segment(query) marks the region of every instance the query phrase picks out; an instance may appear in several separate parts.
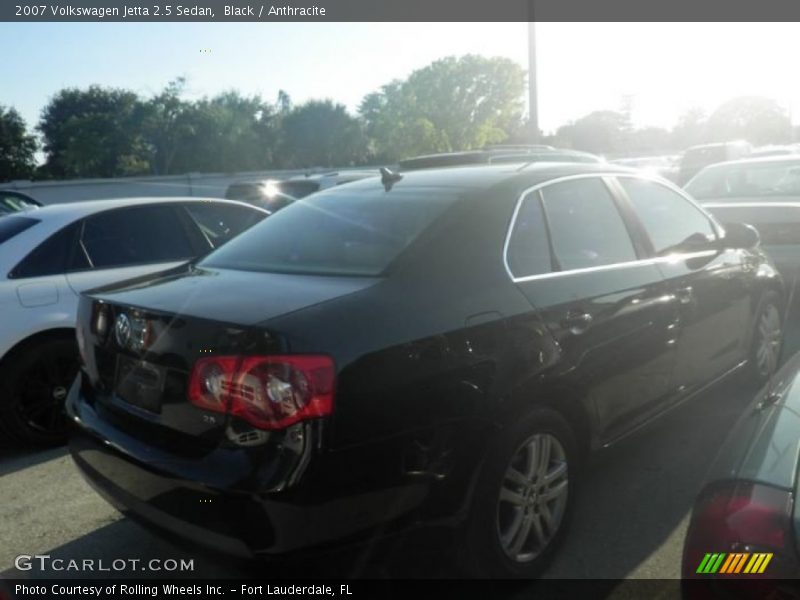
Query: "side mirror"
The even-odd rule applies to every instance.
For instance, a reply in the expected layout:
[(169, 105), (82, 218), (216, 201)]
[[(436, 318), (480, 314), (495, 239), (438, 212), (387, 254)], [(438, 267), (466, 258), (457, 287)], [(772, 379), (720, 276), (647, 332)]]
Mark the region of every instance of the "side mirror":
[(739, 249), (751, 249), (757, 246), (760, 242), (760, 236), (756, 228), (751, 225), (743, 223), (730, 223), (722, 225), (726, 233), (721, 241), (725, 247)]

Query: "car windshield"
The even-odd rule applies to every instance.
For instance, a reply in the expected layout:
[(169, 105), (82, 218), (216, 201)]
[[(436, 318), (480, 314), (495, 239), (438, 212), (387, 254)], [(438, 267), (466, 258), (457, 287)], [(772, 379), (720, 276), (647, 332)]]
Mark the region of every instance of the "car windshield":
[(333, 275), (375, 276), (385, 271), (393, 260), (441, 215), (455, 201), (455, 196), (438, 190), (422, 189), (386, 191), (374, 188), (354, 190), (347, 186), (314, 195), (293, 204), (273, 215), (208, 256), (200, 266), (269, 272)]
[(0, 214), (12, 213), (38, 207), (35, 203), (27, 201), (23, 198), (15, 196), (4, 196), (0, 195)]
[(686, 190), (697, 199), (714, 198), (727, 198), (761, 196), (787, 196), (800, 195), (800, 161), (773, 162), (762, 164), (752, 163), (710, 168), (700, 173), (686, 185)]
[(11, 215), (0, 218), (0, 245), (23, 231), (37, 224), (39, 220), (27, 217)]

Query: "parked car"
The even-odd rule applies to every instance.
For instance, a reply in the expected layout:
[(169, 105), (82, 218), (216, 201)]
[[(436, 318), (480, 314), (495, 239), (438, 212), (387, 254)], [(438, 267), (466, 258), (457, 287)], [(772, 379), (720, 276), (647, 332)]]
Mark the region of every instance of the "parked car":
[(796, 598), (796, 580), (800, 575), (800, 556), (797, 542), (800, 522), (796, 500), (799, 489), (797, 463), (800, 440), (800, 353), (787, 361), (770, 384), (757, 393), (726, 440), (708, 475), (706, 483), (695, 503), (684, 547), (683, 571), (689, 598)]
[(685, 190), (702, 203), (713, 202), (800, 201), (800, 155), (788, 157), (779, 156), (738, 160), (713, 165), (705, 168), (685, 185)]
[(181, 198), (171, 199), (136, 199), (78, 202), (45, 206), (34, 211), (0, 217), (0, 305), (2, 324), (0, 331), (0, 429), (6, 437), (33, 443), (52, 443), (64, 440), (66, 422), (62, 411), (67, 390), (79, 369), (74, 328), (79, 293), (90, 288), (164, 269), (205, 254), (267, 216), (266, 211), (238, 202)]
[(556, 162), (596, 163), (603, 162), (602, 158), (589, 153), (565, 149), (557, 149), (550, 146), (535, 145), (529, 146), (513, 145), (515, 146), (491, 146), (481, 150), (433, 154), (404, 159), (398, 162), (401, 171), (482, 164), (511, 163)]
[(790, 347), (800, 347), (800, 304), (800, 201), (795, 202), (756, 202), (752, 203), (736, 202), (715, 202), (702, 205), (721, 222), (745, 222), (755, 227), (760, 235), (761, 247), (771, 258), (785, 283), (787, 301), (785, 309), (784, 320), (787, 324), (785, 336)]
[(772, 145), (757, 147), (755, 147), (749, 155), (749, 157), (754, 158), (773, 156), (779, 156), (794, 155), (799, 153), (800, 149), (797, 144), (792, 144), (790, 145)]
[(20, 192), (9, 190), (0, 190), (0, 216), (26, 210), (37, 208), (43, 206), (38, 201), (27, 195)]
[(231, 184), (226, 191), (225, 198), (244, 201), (263, 208), (272, 213), (299, 199), (321, 190), (366, 178), (375, 176), (375, 171), (342, 171), (296, 177), (283, 180), (272, 179), (247, 182), (239, 182)]
[(589, 452), (614, 443), (729, 374), (743, 368), (754, 381), (765, 381), (775, 369), (783, 296), (781, 278), (757, 245), (757, 232), (744, 224), (724, 229), (673, 184), (607, 164), (543, 163), (481, 166), (391, 173), (320, 192), (284, 209), (201, 260), (160, 275), (82, 295), (77, 332), (84, 367), (68, 394), (67, 411), (76, 428), (70, 451), (80, 471), (103, 496), (137, 517), (202, 545), (243, 556), (272, 556), (360, 540), (430, 522), (457, 525), (463, 540), (454, 550), (466, 572), (494, 577), (530, 577), (540, 571), (563, 537), (573, 505), (582, 461)]
[(752, 147), (748, 142), (739, 140), (730, 142), (707, 144), (694, 146), (686, 150), (681, 158), (678, 183), (684, 185), (701, 170), (709, 165), (744, 158), (752, 152)]
[(678, 169), (679, 157), (671, 155), (655, 156), (616, 159), (611, 161), (611, 163), (641, 170), (645, 172), (663, 177), (672, 181), (676, 181), (678, 177)]

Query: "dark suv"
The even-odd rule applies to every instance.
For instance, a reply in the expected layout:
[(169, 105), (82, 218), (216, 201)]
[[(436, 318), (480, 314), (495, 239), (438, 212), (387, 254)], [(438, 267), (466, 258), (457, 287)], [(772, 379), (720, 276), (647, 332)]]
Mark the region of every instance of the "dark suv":
[(782, 283), (750, 227), (736, 224), (724, 229), (673, 184), (605, 164), (517, 164), (428, 170), (377, 177), (326, 190), (288, 206), (197, 263), (152, 278), (95, 291), (80, 301), (78, 335), (84, 369), (69, 393), (68, 411), (76, 430), (70, 449), (79, 468), (100, 493), (132, 514), (200, 544), (243, 555), (278, 555), (395, 532), (423, 522), (456, 524), (463, 539), (456, 552), (469, 573), (500, 577), (527, 577), (538, 573), (563, 535), (573, 502), (582, 459), (592, 450), (609, 445), (741, 367), (755, 383), (770, 376), (777, 361), (781, 337)]

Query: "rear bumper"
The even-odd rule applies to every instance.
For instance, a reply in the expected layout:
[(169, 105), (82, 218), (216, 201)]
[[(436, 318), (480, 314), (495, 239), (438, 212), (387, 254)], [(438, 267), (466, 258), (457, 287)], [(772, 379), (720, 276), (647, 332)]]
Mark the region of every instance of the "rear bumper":
[[(317, 467), (306, 471), (301, 479), (280, 490), (263, 491), (259, 486), (265, 465), (253, 458), (254, 448), (221, 447), (201, 457), (187, 458), (168, 454), (110, 425), (82, 395), (77, 379), (67, 399), (67, 412), (73, 424), (69, 449), (77, 467), (88, 482), (108, 501), (124, 513), (156, 528), (207, 548), (242, 557), (291, 554), (315, 548), (357, 541), (396, 531), (416, 522), (418, 510), (429, 496), (429, 481), (397, 481), (374, 486), (337, 487), (331, 469), (341, 470), (342, 460), (319, 458)], [(281, 470), (281, 466), (271, 465), (270, 471)]]

